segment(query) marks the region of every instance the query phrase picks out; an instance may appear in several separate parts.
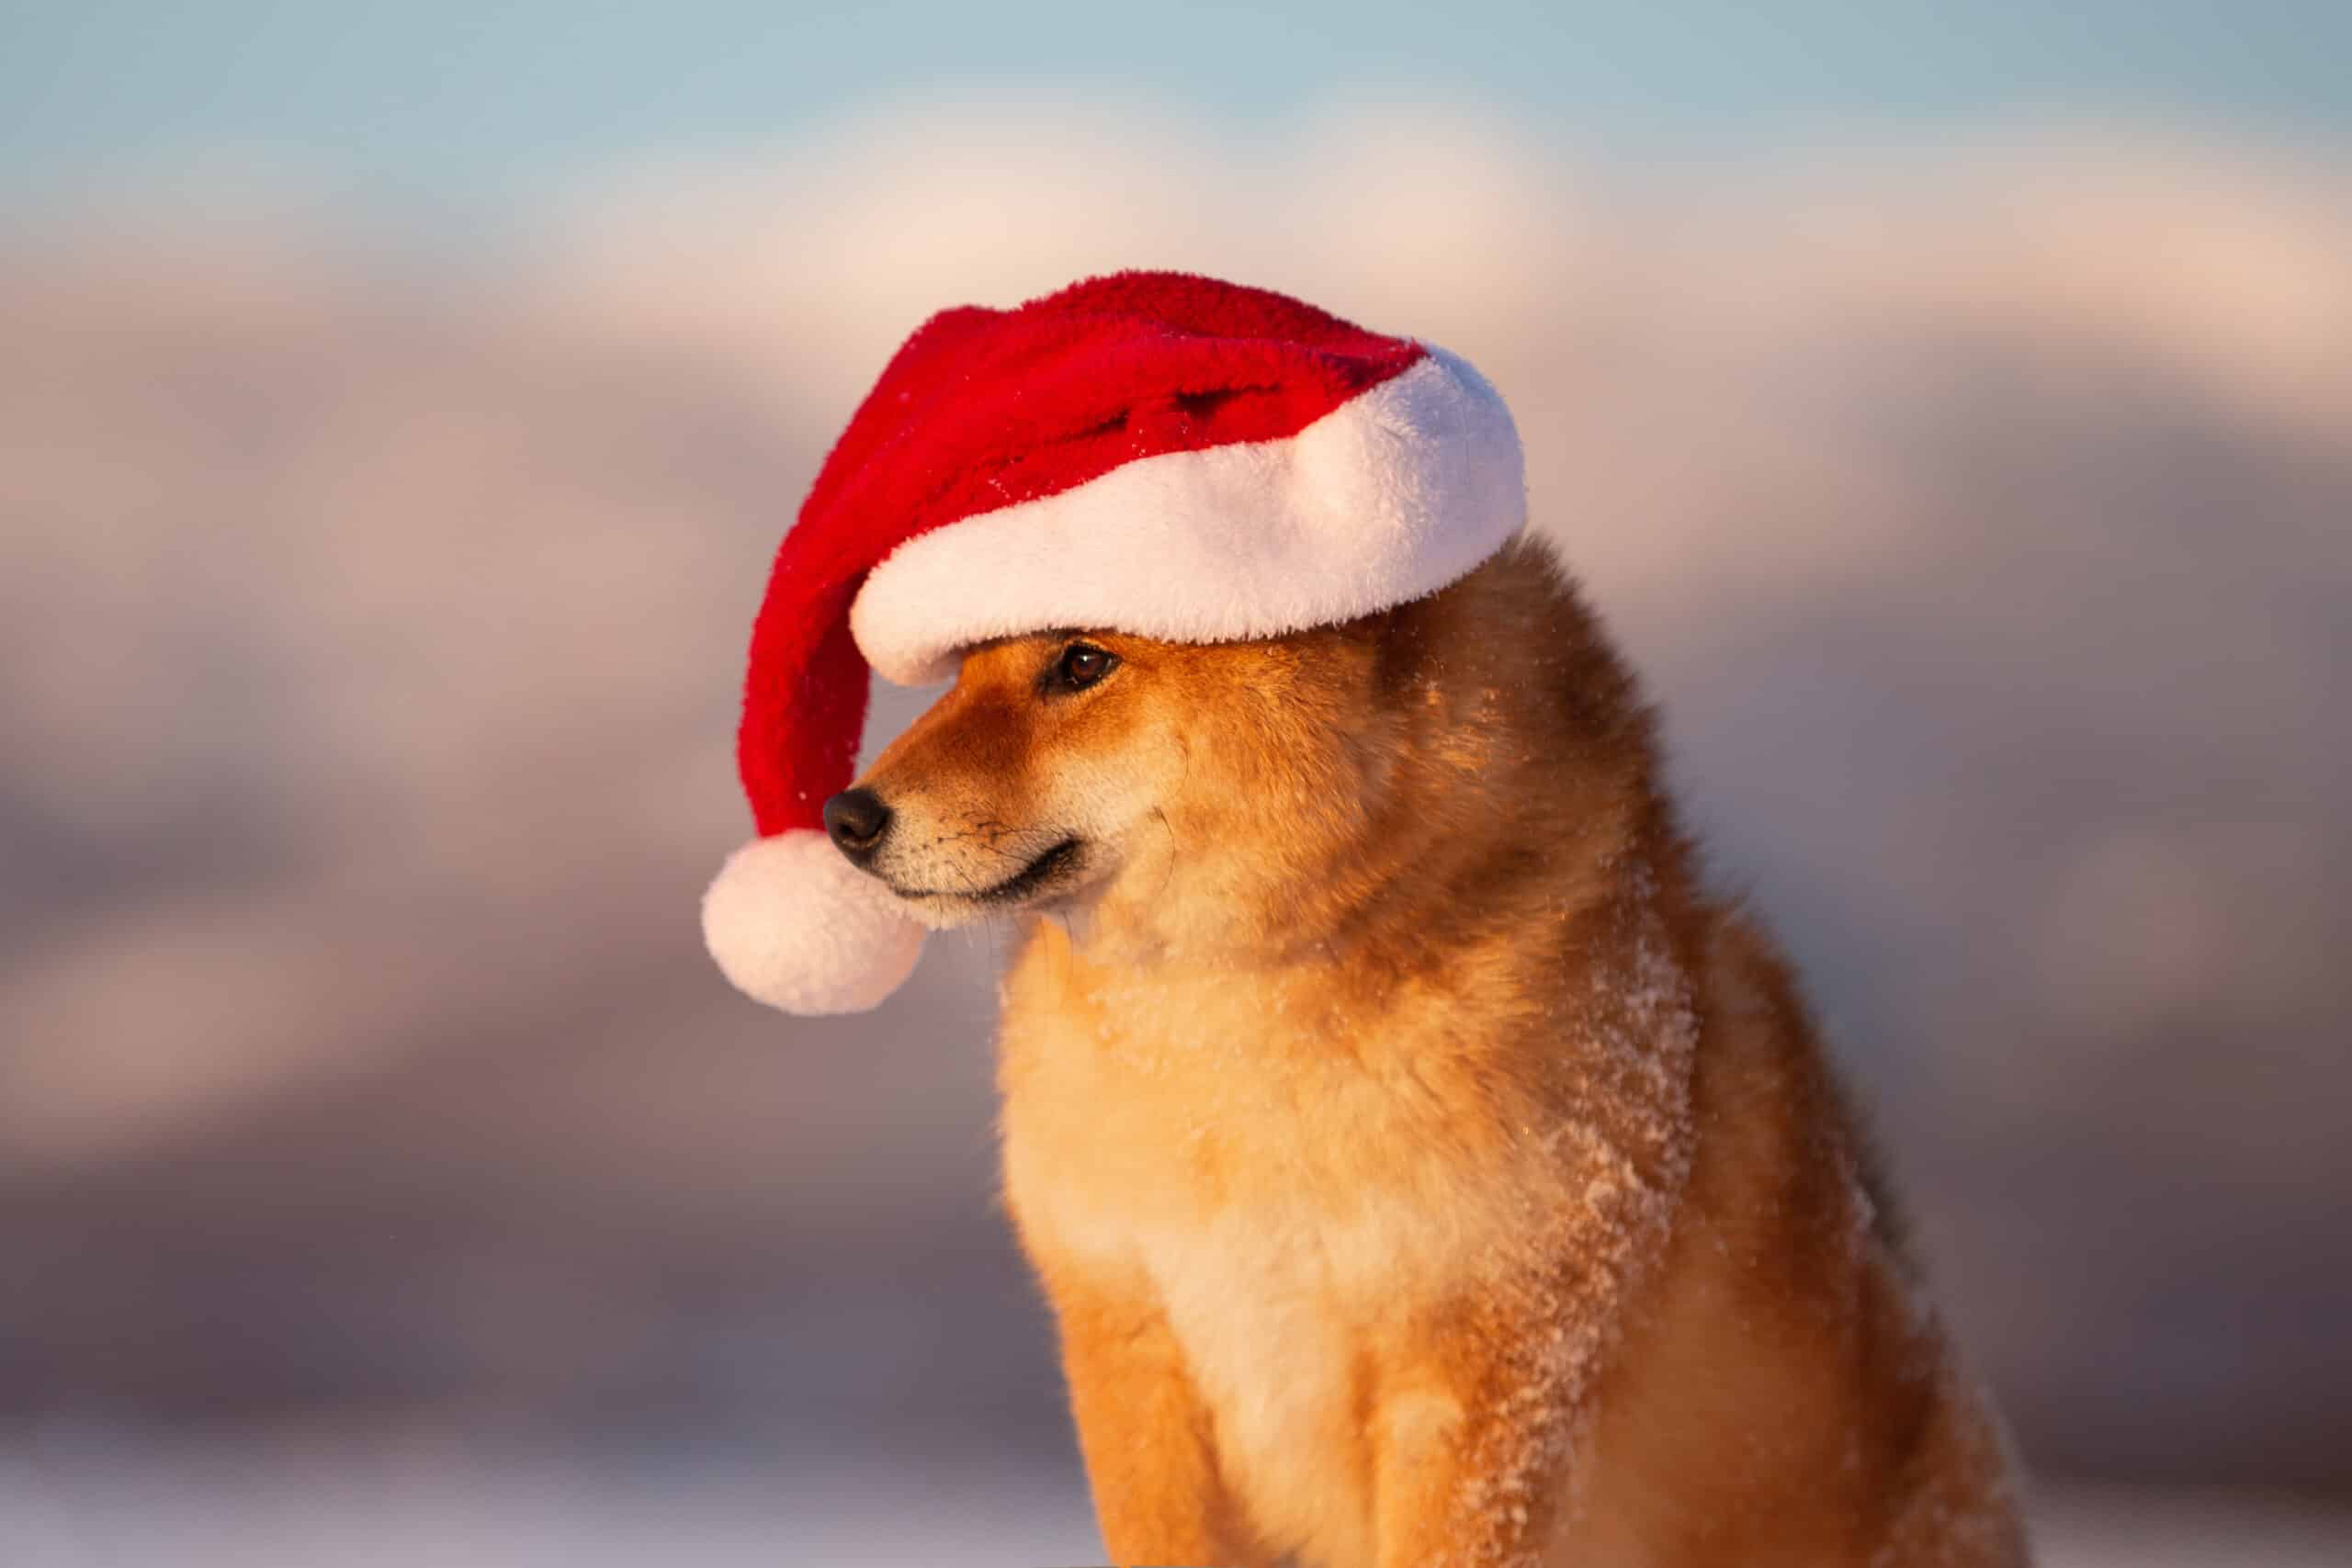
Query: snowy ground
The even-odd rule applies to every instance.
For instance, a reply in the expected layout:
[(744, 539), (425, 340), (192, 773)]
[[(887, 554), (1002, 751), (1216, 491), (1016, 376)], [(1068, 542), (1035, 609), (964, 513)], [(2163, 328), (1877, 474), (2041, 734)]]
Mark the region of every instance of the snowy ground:
[[(850, 1450), (792, 1464), (672, 1449), (585, 1455), (571, 1450), (514, 1450), (458, 1462), (438, 1444), (418, 1452), (303, 1438), (134, 1443), (51, 1436), (0, 1447), (0, 1563), (21, 1568), (583, 1568), (658, 1563), (667, 1568), (767, 1568), (805, 1562), (832, 1568), (938, 1568), (942, 1564), (1080, 1564), (1101, 1559), (1076, 1477), (1032, 1459), (976, 1457), (967, 1449), (946, 1464)], [(2064, 1487), (2050, 1492), (2038, 1511), (2038, 1537), (2044, 1568), (2315, 1568), (2352, 1562), (2352, 1514), (2245, 1499)]]

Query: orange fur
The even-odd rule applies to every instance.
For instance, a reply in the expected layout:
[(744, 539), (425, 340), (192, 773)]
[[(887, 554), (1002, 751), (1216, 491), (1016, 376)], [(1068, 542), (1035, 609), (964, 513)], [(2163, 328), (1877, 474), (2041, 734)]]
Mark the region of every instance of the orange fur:
[[(1597, 626), (1540, 546), (1521, 542), (1442, 593), (1353, 624), (1248, 644), (1191, 646), (1088, 632), (1120, 662), (1098, 685), (1062, 693), (1040, 685), (1074, 635), (1016, 638), (972, 650), (955, 688), (880, 758), (865, 781), (897, 813), (874, 870), (936, 925), (1017, 908), (1028, 929), (1005, 985), (1001, 1073), (1005, 1190), (1022, 1241), (1055, 1305), (1081, 1444), (1105, 1538), (1117, 1562), (1524, 1568), (1538, 1564), (2013, 1564), (2025, 1554), (1997, 1430), (1923, 1301), (1792, 980), (1754, 925), (1702, 892), (1660, 785), (1650, 716)], [(1012, 900), (989, 895), (1057, 846), (1050, 874)]]

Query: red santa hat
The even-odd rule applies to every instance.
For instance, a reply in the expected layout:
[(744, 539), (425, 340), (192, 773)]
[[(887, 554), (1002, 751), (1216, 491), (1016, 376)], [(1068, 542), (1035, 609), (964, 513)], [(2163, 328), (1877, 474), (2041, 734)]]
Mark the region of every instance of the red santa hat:
[(752, 997), (801, 1014), (865, 1010), (890, 994), (913, 968), (924, 935), (881, 884), (850, 865), (825, 837), (821, 808), (854, 778), (872, 669), (902, 684), (951, 675), (962, 649), (993, 638), (1060, 627), (1098, 627), (1191, 643), (1269, 637), (1349, 619), (1435, 592), (1494, 554), (1524, 525), (1523, 461), (1512, 420), (1498, 394), (1469, 365), (1428, 344), (1370, 333), (1286, 296), (1193, 276), (1134, 272), (1090, 280), (1010, 310), (960, 308), (933, 316), (899, 349), (828, 457), (779, 552), (753, 631), (738, 752), (759, 836), (731, 855), (704, 899), (705, 939), (727, 976)]

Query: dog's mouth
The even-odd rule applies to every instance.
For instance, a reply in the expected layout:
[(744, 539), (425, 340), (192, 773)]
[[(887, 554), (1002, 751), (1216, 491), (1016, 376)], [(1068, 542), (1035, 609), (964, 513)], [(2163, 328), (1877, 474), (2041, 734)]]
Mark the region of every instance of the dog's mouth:
[(892, 894), (904, 900), (949, 900), (976, 905), (999, 906), (1017, 903), (1057, 882), (1065, 880), (1077, 870), (1084, 841), (1074, 835), (1058, 842), (1034, 858), (1025, 867), (1001, 882), (978, 889), (911, 889), (886, 881)]

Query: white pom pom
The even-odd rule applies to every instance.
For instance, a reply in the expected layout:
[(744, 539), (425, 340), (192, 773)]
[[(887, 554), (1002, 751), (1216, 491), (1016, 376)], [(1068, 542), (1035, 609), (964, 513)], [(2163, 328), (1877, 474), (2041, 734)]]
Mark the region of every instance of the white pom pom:
[(705, 942), (721, 970), (733, 984), (756, 999), (796, 1014), (832, 1014), (866, 1010), (879, 1004), (910, 976), (920, 955), (925, 931), (899, 909), (886, 888), (849, 864), (822, 833), (794, 830), (749, 842), (732, 853), (705, 895), (702, 908)]

